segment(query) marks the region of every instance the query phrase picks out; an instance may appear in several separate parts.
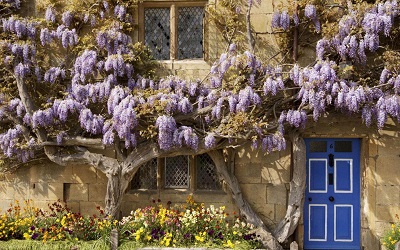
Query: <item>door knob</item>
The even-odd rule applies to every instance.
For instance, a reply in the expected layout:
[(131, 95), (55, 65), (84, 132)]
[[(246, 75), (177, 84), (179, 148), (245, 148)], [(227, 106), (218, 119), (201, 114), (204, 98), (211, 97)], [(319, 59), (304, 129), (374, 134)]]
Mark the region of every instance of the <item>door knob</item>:
[(333, 202), (334, 201), (334, 197), (330, 196), (329, 199), (329, 201)]
[(310, 197), (307, 199), (310, 201), (312, 201), (312, 198)]

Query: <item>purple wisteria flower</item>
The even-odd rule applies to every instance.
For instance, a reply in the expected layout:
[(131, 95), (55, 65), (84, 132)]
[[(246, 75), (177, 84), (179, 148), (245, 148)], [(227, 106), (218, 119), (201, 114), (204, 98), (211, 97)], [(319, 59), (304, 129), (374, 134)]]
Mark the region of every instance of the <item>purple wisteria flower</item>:
[(42, 28), (40, 34), (40, 40), (42, 45), (45, 46), (46, 44), (50, 44), (53, 41), (55, 34), (52, 32), (47, 28)]
[(308, 18), (313, 20), (313, 19), (317, 18), (316, 9), (315, 5), (309, 4), (308, 3), (305, 7), (305, 16)]
[(45, 15), (45, 19), (50, 22), (53, 22), (54, 23), (56, 19), (56, 11), (54, 7), (53, 6), (49, 6), (46, 10)]
[(205, 138), (205, 146), (207, 149), (211, 148), (215, 145), (216, 141), (216, 140), (213, 134), (207, 134), (207, 136)]
[(64, 25), (68, 27), (69, 26), (70, 26), (74, 17), (73, 13), (70, 11), (65, 11), (62, 15), (62, 21)]
[(64, 131), (62, 131), (58, 133), (56, 137), (56, 141), (58, 145), (61, 145), (62, 144), (64, 137), (68, 134)]
[(172, 148), (174, 144), (173, 140), (174, 136), (173, 136), (176, 129), (176, 123), (174, 118), (170, 116), (165, 115), (157, 117), (156, 124), (155, 124), (159, 131), (158, 140), (159, 145), (162, 150), (168, 150)]

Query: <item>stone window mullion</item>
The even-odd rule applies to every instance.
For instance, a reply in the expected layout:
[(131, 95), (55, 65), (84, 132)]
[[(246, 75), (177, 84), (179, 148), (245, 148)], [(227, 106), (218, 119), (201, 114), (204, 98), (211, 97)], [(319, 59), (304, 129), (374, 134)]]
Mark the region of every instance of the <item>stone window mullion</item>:
[(178, 26), (177, 17), (177, 6), (174, 4), (172, 4), (170, 8), (170, 21), (171, 33), (170, 38), (171, 36), (170, 53), (170, 59), (173, 60), (177, 59), (177, 44), (178, 36), (177, 31), (178, 29), (177, 24)]

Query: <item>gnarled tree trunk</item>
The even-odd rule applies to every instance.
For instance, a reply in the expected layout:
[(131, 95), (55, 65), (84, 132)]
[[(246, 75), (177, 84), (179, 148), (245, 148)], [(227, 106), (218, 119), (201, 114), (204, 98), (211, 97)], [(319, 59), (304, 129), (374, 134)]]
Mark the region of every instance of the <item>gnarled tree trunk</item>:
[(106, 175), (108, 179), (106, 195), (105, 202), (105, 212), (106, 214), (119, 219), (120, 215), (119, 213), (122, 201), (123, 196), (122, 189), (123, 180), (121, 172), (121, 168), (120, 164), (117, 168), (113, 169), (110, 170), (106, 172)]
[(291, 139), (293, 147), (293, 177), (290, 183), (290, 189), (288, 205), (285, 217), (282, 219), (274, 231), (274, 235), (279, 242), (284, 242), (294, 231), (298, 225), (298, 223), (303, 211), (304, 199), (306, 184), (306, 147), (303, 139), (299, 135), (298, 133), (294, 133), (291, 135)]
[(283, 249), (279, 243), (267, 228), (261, 219), (253, 210), (243, 196), (239, 185), (238, 181), (235, 176), (228, 171), (226, 163), (223, 156), (222, 150), (216, 150), (208, 153), (213, 160), (215, 164), (218, 174), (223, 178), (230, 190), (233, 198), (240, 211), (240, 214), (246, 218), (247, 222), (253, 224), (257, 229), (257, 234), (261, 236), (262, 244), (269, 249), (276, 250)]

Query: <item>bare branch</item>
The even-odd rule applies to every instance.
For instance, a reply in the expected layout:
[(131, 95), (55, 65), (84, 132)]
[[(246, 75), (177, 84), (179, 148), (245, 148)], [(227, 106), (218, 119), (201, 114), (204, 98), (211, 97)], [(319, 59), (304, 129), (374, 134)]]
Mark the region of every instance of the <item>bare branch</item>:
[[(32, 99), (30, 95), (24, 80), (20, 77), (16, 77), (17, 86), (18, 88), (19, 96), (24, 106), (27, 113), (32, 117), (33, 112), (37, 109), (35, 104)], [(37, 136), (40, 141), (45, 141), (47, 140), (47, 136), (45, 130), (42, 128), (37, 128), (36, 131)]]
[(248, 7), (246, 15), (246, 19), (247, 37), (248, 43), (250, 51), (253, 53), (254, 51), (255, 40), (252, 33), (251, 22), (251, 9), (252, 5), (250, 4)]
[(99, 138), (87, 138), (78, 136), (76, 137), (64, 137), (63, 139), (63, 143), (59, 144), (53, 139), (50, 141), (46, 141), (39, 144), (42, 146), (78, 146), (91, 148), (98, 149), (104, 149), (106, 148), (101, 139)]
[(63, 166), (73, 165), (80, 164), (87, 164), (96, 168), (100, 170), (104, 173), (106, 173), (111, 170), (118, 167), (119, 163), (115, 158), (107, 157), (101, 154), (89, 152), (87, 149), (78, 147), (76, 148), (80, 152), (72, 153), (64, 153), (58, 152), (57, 147), (51, 146), (44, 146), (45, 153), (51, 161)]
[(122, 175), (127, 179), (131, 179), (141, 165), (145, 163), (154, 158), (163, 157), (171, 157), (181, 155), (196, 155), (201, 154), (217, 149), (222, 148), (227, 146), (224, 139), (223, 141), (222, 139), (216, 143), (214, 147), (210, 148), (206, 148), (203, 141), (199, 142), (199, 146), (197, 150), (189, 148), (179, 148), (177, 147), (167, 151), (160, 150), (157, 143), (153, 142), (142, 143), (140, 147), (134, 149), (128, 156), (123, 163)]

